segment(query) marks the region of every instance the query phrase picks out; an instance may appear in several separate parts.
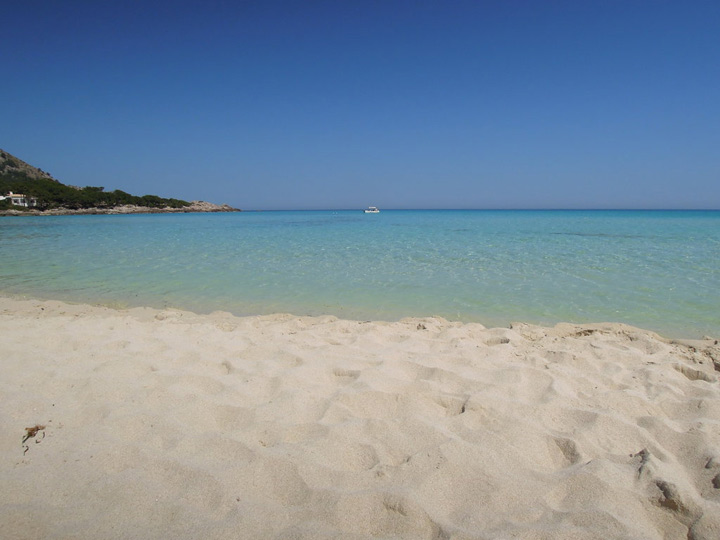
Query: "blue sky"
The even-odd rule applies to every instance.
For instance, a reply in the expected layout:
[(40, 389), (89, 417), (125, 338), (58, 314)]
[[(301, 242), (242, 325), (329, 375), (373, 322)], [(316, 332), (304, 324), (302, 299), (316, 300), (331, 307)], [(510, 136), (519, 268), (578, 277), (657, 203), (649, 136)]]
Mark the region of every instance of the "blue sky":
[(714, 1), (371, 1), (72, 1), (28, 1), (3, 3), (0, 147), (70, 184), (232, 204), (244, 209), (387, 208), (720, 208), (720, 2)]

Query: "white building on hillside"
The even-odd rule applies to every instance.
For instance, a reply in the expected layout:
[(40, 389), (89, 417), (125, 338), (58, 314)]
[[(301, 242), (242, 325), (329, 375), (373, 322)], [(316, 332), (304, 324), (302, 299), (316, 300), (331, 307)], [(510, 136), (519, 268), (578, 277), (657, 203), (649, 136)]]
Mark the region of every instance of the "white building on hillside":
[(29, 207), (33, 207), (37, 206), (37, 198), (33, 197), (29, 197), (23, 194), (16, 194), (11, 191), (7, 196), (0, 196), (0, 200), (10, 199), (12, 204), (18, 206)]

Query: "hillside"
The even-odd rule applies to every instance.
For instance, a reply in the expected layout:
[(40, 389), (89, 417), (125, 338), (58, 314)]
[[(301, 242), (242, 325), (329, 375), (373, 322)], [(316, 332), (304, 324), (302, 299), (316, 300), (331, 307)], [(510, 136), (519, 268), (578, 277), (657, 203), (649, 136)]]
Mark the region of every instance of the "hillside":
[(51, 174), (33, 166), (18, 158), (0, 149), (0, 179), (5, 180), (11, 180), (15, 179), (22, 180), (36, 180), (40, 179), (49, 180), (54, 182), (58, 182)]
[[(0, 211), (6, 214), (29, 213), (65, 214), (80, 213), (134, 213), (186, 211), (191, 212), (237, 211), (226, 205), (216, 205), (200, 201), (190, 202), (173, 198), (164, 198), (154, 195), (135, 196), (120, 190), (105, 191), (104, 187), (89, 186), (80, 188), (63, 184), (48, 173), (0, 149), (0, 198)], [(30, 208), (12, 204), (12, 200), (6, 197), (10, 192), (25, 195), (28, 199)]]

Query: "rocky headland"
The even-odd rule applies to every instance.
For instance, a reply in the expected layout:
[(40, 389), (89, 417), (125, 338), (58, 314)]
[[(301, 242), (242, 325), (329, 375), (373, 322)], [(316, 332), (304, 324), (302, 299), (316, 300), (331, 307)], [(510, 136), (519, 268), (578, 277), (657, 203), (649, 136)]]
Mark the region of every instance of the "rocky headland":
[(213, 212), (234, 212), (241, 211), (226, 204), (220, 205), (198, 200), (190, 202), (172, 198), (164, 198), (153, 195), (135, 196), (119, 190), (107, 191), (102, 187), (80, 187), (63, 184), (49, 173), (31, 165), (5, 151), (0, 149), (0, 216), (75, 215)]
[(24, 210), (17, 210), (13, 209), (0, 211), (0, 216), (36, 216), (43, 215), (47, 216), (70, 215), (94, 215), (143, 214), (174, 213), (212, 212), (240, 212), (241, 210), (232, 207), (226, 204), (219, 205), (204, 201), (191, 201), (189, 206), (179, 207), (150, 207), (134, 205), (123, 205), (112, 207), (96, 207), (76, 209), (61, 207), (45, 210), (30, 209)]

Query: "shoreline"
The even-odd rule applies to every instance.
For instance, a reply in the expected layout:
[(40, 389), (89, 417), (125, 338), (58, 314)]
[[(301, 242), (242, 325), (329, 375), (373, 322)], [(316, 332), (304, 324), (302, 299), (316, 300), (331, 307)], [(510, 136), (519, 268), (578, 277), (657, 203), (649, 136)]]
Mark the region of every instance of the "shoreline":
[(410, 318), (395, 322), (370, 322), (281, 314), (238, 318), (222, 311), (206, 315), (171, 309), (135, 308), (124, 310), (63, 302), (0, 297), (0, 331), (4, 337), (1, 404), (0, 529), (3, 536), (18, 538), (54, 537), (105, 538), (173, 536), (179, 538), (448, 538), (458, 540), (506, 537), (533, 539), (684, 538), (710, 540), (720, 533), (720, 347), (715, 340), (668, 340), (648, 331), (615, 323), (544, 327), (518, 323), (509, 328), (487, 328), (475, 323), (453, 323), (437, 318)]
[(466, 319), (436, 314), (414, 314), (396, 315), (388, 318), (374, 317), (366, 313), (348, 313), (314, 312), (304, 313), (281, 310), (277, 311), (235, 312), (213, 306), (203, 306), (187, 307), (169, 304), (159, 305), (128, 299), (122, 300), (118, 299), (98, 301), (90, 299), (79, 299), (37, 295), (32, 293), (0, 291), (0, 301), (6, 299), (22, 301), (55, 302), (71, 305), (80, 305), (121, 312), (135, 310), (175, 311), (186, 313), (195, 317), (210, 317), (218, 313), (240, 319), (256, 317), (271, 317), (278, 316), (298, 318), (332, 318), (353, 323), (393, 324), (407, 320), (435, 320), (454, 325), (480, 325), (487, 329), (512, 329), (513, 325), (523, 325), (550, 328), (560, 325), (568, 325), (580, 327), (612, 326), (619, 325), (656, 335), (660, 339), (670, 342), (698, 342), (720, 340), (720, 336), (697, 328), (671, 329), (664, 331), (629, 322), (617, 321), (555, 321), (549, 322), (506, 319), (489, 323), (480, 316), (472, 316)]
[(177, 208), (167, 207), (160, 208), (148, 207), (144, 207), (133, 205), (126, 205), (109, 208), (97, 208), (71, 209), (62, 207), (43, 211), (39, 210), (6, 210), (0, 211), (0, 216), (50, 216), (73, 215), (114, 215), (137, 214), (185, 213), (205, 213), (228, 212), (241, 212), (242, 210), (231, 207), (226, 204), (219, 205), (202, 201), (192, 201), (190, 206)]

